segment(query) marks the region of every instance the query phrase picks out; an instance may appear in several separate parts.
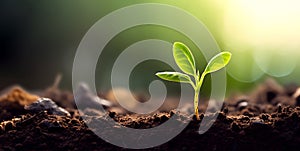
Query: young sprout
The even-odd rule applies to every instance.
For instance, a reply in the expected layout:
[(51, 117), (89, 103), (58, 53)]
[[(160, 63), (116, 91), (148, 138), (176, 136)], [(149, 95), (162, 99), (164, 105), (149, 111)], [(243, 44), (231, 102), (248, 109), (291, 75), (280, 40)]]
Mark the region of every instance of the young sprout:
[[(189, 48), (184, 44), (179, 42), (175, 42), (173, 45), (173, 54), (175, 61), (178, 66), (184, 73), (176, 72), (159, 72), (155, 75), (164, 80), (175, 82), (187, 83), (191, 84), (194, 90), (194, 113), (198, 121), (199, 119), (200, 121), (198, 110), (198, 104), (200, 89), (202, 85), (205, 76), (208, 74), (219, 70), (226, 66), (229, 62), (231, 58), (231, 53), (229, 52), (222, 52), (213, 57), (208, 63), (204, 71), (200, 76), (200, 71), (196, 69), (196, 66), (194, 57)], [(191, 80), (191, 77), (193, 77), (194, 81)]]

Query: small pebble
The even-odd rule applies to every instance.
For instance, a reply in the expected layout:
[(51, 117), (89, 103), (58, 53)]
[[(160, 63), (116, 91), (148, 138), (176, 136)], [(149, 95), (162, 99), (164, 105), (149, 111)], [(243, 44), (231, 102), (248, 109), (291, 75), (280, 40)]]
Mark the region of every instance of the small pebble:
[(70, 113), (64, 109), (58, 106), (57, 106), (55, 102), (48, 98), (40, 98), (35, 102), (31, 104), (25, 106), (24, 109), (27, 110), (31, 111), (36, 112), (46, 111), (51, 114), (63, 116), (70, 116)]
[(244, 109), (248, 106), (248, 101), (244, 99), (241, 100), (237, 102), (237, 107), (239, 111), (240, 111)]

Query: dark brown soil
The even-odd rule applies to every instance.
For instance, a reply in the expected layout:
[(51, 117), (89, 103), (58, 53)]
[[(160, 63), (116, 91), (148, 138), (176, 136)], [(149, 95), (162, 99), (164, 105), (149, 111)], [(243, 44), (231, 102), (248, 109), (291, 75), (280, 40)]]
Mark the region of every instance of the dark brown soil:
[[(200, 135), (198, 131), (200, 121), (192, 120), (182, 133), (170, 141), (162, 145), (146, 150), (299, 150), (300, 146), (300, 106), (300, 93), (295, 86), (282, 87), (271, 80), (267, 80), (264, 84), (260, 85), (253, 93), (243, 96), (234, 96), (227, 99), (216, 121), (210, 129), (204, 134)], [(59, 105), (65, 108), (71, 113), (71, 117), (51, 115), (45, 111), (37, 113), (32, 113), (24, 109), (24, 105), (31, 103), (36, 96), (28, 94), (19, 88), (1, 97), (0, 102), (0, 150), (125, 150), (125, 149), (114, 146), (104, 141), (94, 134), (84, 123), (75, 107), (70, 93), (57, 90), (48, 90), (39, 95), (46, 96), (52, 99)], [(103, 115), (92, 109), (88, 109), (91, 114), (90, 118), (100, 118), (107, 121), (110, 116), (121, 125), (136, 128), (149, 128), (154, 127), (168, 120), (172, 116), (177, 116), (178, 120), (183, 122), (190, 117), (184, 115), (177, 111), (159, 112), (153, 115), (141, 116), (130, 114), (119, 114), (114, 112), (110, 112)], [(206, 105), (202, 105), (200, 110), (204, 110)], [(213, 113), (205, 116), (213, 116), (217, 113)], [(105, 130), (111, 130), (108, 126)], [(201, 114), (202, 119), (204, 115)]]

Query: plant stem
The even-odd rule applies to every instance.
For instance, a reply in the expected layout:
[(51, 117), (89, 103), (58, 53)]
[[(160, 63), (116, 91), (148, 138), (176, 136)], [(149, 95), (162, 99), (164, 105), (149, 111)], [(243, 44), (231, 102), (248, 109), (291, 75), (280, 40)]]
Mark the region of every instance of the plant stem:
[(194, 99), (194, 112), (197, 120), (201, 120), (200, 119), (198, 111), (198, 106), (199, 94), (199, 90), (195, 90)]
[[(194, 112), (197, 120), (200, 120), (198, 108), (199, 95), (200, 91), (204, 78), (206, 74), (204, 73), (202, 74), (201, 75), (200, 79), (198, 77), (196, 80), (196, 89), (193, 90), (195, 90), (194, 99)], [(196, 76), (199, 77), (199, 75)], [(199, 81), (197, 80), (199, 79)]]

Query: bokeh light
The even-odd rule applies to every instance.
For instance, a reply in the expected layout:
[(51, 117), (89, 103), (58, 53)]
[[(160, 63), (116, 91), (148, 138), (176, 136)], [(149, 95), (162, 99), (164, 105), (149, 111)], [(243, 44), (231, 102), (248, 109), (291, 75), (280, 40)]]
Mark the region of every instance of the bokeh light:
[(223, 37), (226, 48), (234, 50), (238, 56), (239, 61), (233, 62), (229, 68), (229, 73), (238, 80), (243, 81), (255, 80), (263, 74), (256, 68), (258, 67), (265, 73), (274, 77), (283, 77), (291, 74), (295, 69), (297, 62), (298, 49), (300, 48), (300, 44), (298, 40), (300, 37), (300, 8), (299, 10), (300, 1), (293, 0), (281, 1), (263, 0), (265, 1), (255, 0), (228, 0), (227, 6), (225, 7), (224, 26), (224, 33)]

